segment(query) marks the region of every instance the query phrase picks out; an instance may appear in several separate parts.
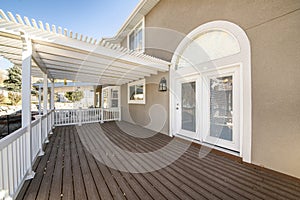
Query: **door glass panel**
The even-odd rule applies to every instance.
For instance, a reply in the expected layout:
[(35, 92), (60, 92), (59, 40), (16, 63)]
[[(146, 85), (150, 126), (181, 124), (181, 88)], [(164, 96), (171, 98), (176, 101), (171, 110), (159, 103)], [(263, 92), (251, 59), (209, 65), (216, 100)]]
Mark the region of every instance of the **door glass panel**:
[(233, 133), (232, 129), (233, 125), (233, 120), (232, 116), (233, 108), (233, 80), (232, 76), (227, 76), (225, 77), (221, 77), (210, 79), (210, 136), (230, 141), (233, 141)]
[(195, 82), (190, 82), (188, 83), (183, 83), (181, 87), (182, 87), (181, 90), (182, 94), (181, 95), (181, 111), (182, 118), (181, 116), (182, 124), (181, 122), (182, 127), (180, 127), (184, 130), (195, 132), (196, 128), (196, 118), (195, 120), (196, 103), (195, 92), (196, 86)]

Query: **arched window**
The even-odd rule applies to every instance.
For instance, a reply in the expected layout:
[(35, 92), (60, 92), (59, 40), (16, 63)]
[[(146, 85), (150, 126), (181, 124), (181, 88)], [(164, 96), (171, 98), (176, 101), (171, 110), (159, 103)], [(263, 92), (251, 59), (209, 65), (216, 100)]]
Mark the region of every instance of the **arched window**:
[(240, 46), (236, 38), (230, 33), (226, 31), (217, 29), (211, 29), (213, 30), (206, 31), (202, 33), (191, 39), (187, 44), (178, 57), (176, 64), (176, 69), (179, 69), (187, 67), (191, 65), (195, 65), (203, 63), (217, 59), (222, 58), (239, 53), (240, 51)]

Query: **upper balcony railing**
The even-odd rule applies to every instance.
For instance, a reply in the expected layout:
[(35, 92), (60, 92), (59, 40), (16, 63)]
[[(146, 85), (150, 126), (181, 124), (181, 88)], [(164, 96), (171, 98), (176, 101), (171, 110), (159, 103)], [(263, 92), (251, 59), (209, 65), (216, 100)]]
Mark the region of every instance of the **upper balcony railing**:
[(32, 167), (38, 156), (44, 155), (43, 149), (43, 145), (48, 142), (49, 135), (52, 134), (52, 129), (56, 126), (71, 125), (98, 122), (102, 122), (116, 120), (120, 120), (120, 112), (119, 108), (101, 109), (103, 108), (94, 108), (90, 109), (74, 109), (52, 110), (43, 115), (38, 115), (36, 120), (32, 121), (30, 126), (19, 129), (6, 137), (0, 140), (0, 200), (5, 199), (15, 199), (25, 180), (32, 178), (34, 174)]

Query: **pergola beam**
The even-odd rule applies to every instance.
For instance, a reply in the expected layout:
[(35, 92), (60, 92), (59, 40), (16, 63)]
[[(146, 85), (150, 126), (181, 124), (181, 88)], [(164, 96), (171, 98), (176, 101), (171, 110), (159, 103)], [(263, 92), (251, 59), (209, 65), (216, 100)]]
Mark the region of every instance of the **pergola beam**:
[(39, 67), (43, 73), (47, 74), (49, 77), (50, 78), (54, 78), (48, 73), (47, 68), (43, 61), (37, 53), (33, 51), (33, 57), (32, 57), (34, 61)]
[[(130, 69), (135, 68), (141, 68), (143, 72), (144, 71), (149, 73), (153, 73), (157, 71), (155, 68), (150, 67), (146, 65), (138, 64), (139, 63), (132, 64), (124, 62), (119, 62), (117, 57), (114, 59), (108, 59), (100, 55), (94, 54), (90, 52), (82, 52), (70, 51), (63, 49), (46, 46), (39, 45), (39, 46), (35, 44), (34, 46), (34, 50), (38, 52), (41, 55), (49, 54), (51, 55), (58, 56), (57, 59), (59, 59), (59, 57), (65, 57), (67, 58), (80, 60), (82, 62), (90, 61), (91, 62), (95, 62), (108, 67), (112, 65), (114, 66), (118, 66), (124, 68)], [(43, 57), (47, 58), (47, 55)]]
[(143, 78), (143, 76), (141, 75), (133, 75), (127, 72), (129, 72), (130, 71), (124, 72), (119, 72), (111, 71), (109, 68), (105, 70), (93, 70), (87, 67), (83, 66), (81, 68), (71, 67), (66, 68), (58, 65), (53, 65), (47, 64), (47, 68), (50, 72), (53, 70), (59, 70), (69, 72), (75, 72), (79, 73), (95, 75), (100, 76), (109, 76), (107, 77), (114, 76), (121, 77), (133, 80), (141, 78)]
[(45, 64), (50, 64), (63, 66), (67, 67), (71, 66), (75, 67), (85, 66), (92, 70), (101, 69), (107, 69), (122, 72), (126, 72), (131, 71), (131, 74), (134, 74), (147, 76), (150, 74), (157, 74), (157, 71), (153, 70), (144, 69), (142, 66), (134, 67), (129, 68), (127, 67), (118, 66), (113, 63), (109, 65), (98, 62), (93, 62), (89, 60), (84, 60), (86, 61), (76, 58), (71, 58), (61, 55), (53, 55), (39, 52), (39, 54), (42, 58), (43, 59)]

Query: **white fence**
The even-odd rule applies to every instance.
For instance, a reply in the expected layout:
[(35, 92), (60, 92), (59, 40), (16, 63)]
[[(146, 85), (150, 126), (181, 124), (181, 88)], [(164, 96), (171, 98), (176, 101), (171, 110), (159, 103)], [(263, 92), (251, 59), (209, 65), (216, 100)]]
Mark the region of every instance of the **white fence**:
[(54, 114), (54, 110), (53, 110), (42, 116), (37, 116), (36, 120), (32, 121), (30, 126), (19, 129), (11, 134), (0, 140), (0, 199), (14, 199), (18, 193), (24, 182), (27, 178), (31, 178), (34, 174), (32, 170), (32, 166), (36, 159), (39, 155), (43, 155), (43, 144), (48, 141), (48, 136), (52, 131)]
[(55, 126), (59, 126), (77, 124), (82, 125), (80, 124), (99, 122), (112, 121), (116, 120), (120, 120), (120, 112), (119, 108), (111, 108), (107, 109), (99, 108), (92, 108), (90, 109), (63, 109), (55, 110), (55, 114), (54, 121)]

